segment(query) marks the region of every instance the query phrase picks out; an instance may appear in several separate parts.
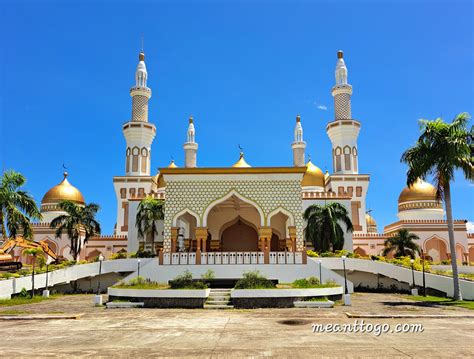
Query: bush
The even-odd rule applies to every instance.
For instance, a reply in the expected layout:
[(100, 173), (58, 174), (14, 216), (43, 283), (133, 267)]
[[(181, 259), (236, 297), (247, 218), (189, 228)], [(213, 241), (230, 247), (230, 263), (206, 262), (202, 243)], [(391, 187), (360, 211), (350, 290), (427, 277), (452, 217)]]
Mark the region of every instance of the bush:
[(312, 250), (307, 250), (307, 255), (310, 257), (319, 257), (318, 253)]
[(320, 254), (320, 257), (334, 257), (336, 256), (335, 253), (331, 252), (324, 252)]
[(172, 280), (169, 281), (169, 282), (171, 289), (205, 289), (208, 287), (206, 283), (204, 281), (200, 280), (193, 280), (191, 272), (190, 273), (187, 269), (186, 271), (176, 277)]
[(446, 260), (442, 260), (441, 263), (443, 265), (450, 265), (451, 263), (452, 262), (448, 259), (444, 259)]
[(257, 271), (252, 271), (243, 273), (243, 278), (239, 279), (235, 285), (235, 289), (256, 289), (275, 288), (275, 284), (263, 276)]
[(312, 288), (320, 286), (320, 283), (318, 278), (314, 277), (311, 277), (307, 279), (299, 279), (295, 280), (292, 284), (294, 288)]
[(127, 253), (125, 252), (118, 252), (113, 254), (112, 254), (110, 258), (111, 260), (122, 259), (126, 259), (127, 257)]
[(155, 253), (154, 255), (151, 251), (139, 249), (136, 253), (133, 253), (129, 256), (132, 258), (151, 258), (155, 257)]
[(213, 270), (209, 269), (208, 271), (203, 274), (202, 274), (201, 278), (204, 280), (211, 280), (215, 279), (215, 272)]
[(27, 289), (26, 291), (26, 288), (22, 288), (19, 294), (18, 293), (18, 297), (26, 298), (29, 297), (29, 293)]

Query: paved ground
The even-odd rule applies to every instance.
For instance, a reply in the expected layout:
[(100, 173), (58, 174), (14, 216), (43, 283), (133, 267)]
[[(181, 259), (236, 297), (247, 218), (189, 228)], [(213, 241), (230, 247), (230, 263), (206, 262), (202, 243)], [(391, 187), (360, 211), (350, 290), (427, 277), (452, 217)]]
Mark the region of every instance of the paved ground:
[(0, 307), (0, 313), (65, 313), (70, 314), (85, 313), (79, 320), (22, 321), (0, 321), (2, 342), (1, 357), (87, 356), (122, 357), (163, 356), (176, 357), (180, 356), (213, 358), (228, 357), (261, 357), (266, 356), (295, 357), (399, 357), (422, 357), (439, 358), (449, 356), (453, 358), (474, 357), (474, 318), (365, 319), (365, 323), (389, 323), (392, 329), (399, 323), (421, 323), (424, 327), (424, 332), (403, 334), (387, 333), (379, 336), (365, 333), (312, 333), (312, 324), (353, 324), (355, 320), (346, 316), (344, 312), (360, 314), (440, 314), (460, 316), (474, 315), (474, 311), (460, 308), (449, 308), (421, 306), (400, 296), (381, 294), (357, 294), (352, 297), (353, 307), (338, 306), (333, 309), (273, 309), (216, 311), (204, 310), (122, 309), (107, 310), (91, 307), (92, 296), (69, 296), (36, 304), (11, 307)]

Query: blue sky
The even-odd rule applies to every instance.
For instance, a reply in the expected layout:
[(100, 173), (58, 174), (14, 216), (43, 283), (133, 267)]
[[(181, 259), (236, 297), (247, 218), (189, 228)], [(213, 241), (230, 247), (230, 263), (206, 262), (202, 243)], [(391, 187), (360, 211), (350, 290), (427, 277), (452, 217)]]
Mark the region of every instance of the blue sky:
[[(133, 85), (141, 34), (145, 36), (146, 63), (153, 95), (150, 105), (150, 120), (158, 127), (153, 146), (152, 168), (164, 167), (173, 156), (179, 166), (183, 163), (183, 145), (189, 114), (194, 116), (199, 145), (198, 166), (229, 166), (238, 159), (238, 143), (244, 147), (247, 161), (254, 166), (288, 166), (292, 164), (291, 146), (295, 116), (301, 114), (308, 154), (322, 170), (331, 169), (330, 142), (325, 132), (326, 123), (333, 119), (333, 102), (330, 92), (333, 85), (337, 50), (344, 50), (350, 81), (353, 86), (352, 115), (363, 124), (358, 143), (360, 172), (372, 175), (367, 200), (381, 231), (383, 226), (396, 220), (397, 198), (405, 183), (406, 167), (399, 162), (401, 153), (419, 136), (417, 119), (441, 117), (450, 120), (461, 111), (473, 113), (473, 5), (470, 1), (328, 2), (179, 1), (171, 2), (31, 2), (18, 1), (1, 4), (0, 29), (3, 34), (0, 69), (1, 165), (22, 172), (28, 179), (27, 188), (39, 202), (44, 193), (62, 179), (62, 163), (69, 168), (71, 182), (81, 190), (87, 201), (99, 203), (102, 208), (99, 217), (105, 234), (111, 233), (115, 222), (116, 201), (112, 183), (112, 176), (124, 174), (125, 143), (120, 125), (129, 120), (131, 112), (129, 88)], [(458, 176), (452, 189), (455, 218), (474, 220), (474, 194), (472, 185)]]

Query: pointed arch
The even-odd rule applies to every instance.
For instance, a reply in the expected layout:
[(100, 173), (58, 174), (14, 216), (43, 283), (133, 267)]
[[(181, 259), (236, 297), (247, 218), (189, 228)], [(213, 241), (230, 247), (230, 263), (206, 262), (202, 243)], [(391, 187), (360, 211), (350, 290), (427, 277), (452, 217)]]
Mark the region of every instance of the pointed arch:
[(259, 205), (255, 202), (245, 197), (239, 193), (235, 190), (232, 190), (224, 196), (210, 203), (203, 213), (202, 220), (202, 226), (205, 227), (207, 226), (207, 222), (210, 211), (217, 205), (225, 201), (233, 196), (237, 197), (242, 201), (247, 203), (253, 206), (258, 212), (260, 216), (260, 225), (265, 226), (266, 219), (263, 211)]
[(294, 226), (295, 225), (295, 221), (294, 216), (291, 212), (280, 206), (269, 213), (267, 217), (267, 223), (270, 223), (272, 217), (277, 214), (280, 213), (284, 214), (285, 215), (289, 218), (289, 224), (290, 226)]
[(172, 226), (175, 227), (177, 226), (177, 220), (183, 215), (187, 213), (196, 219), (196, 223), (198, 227), (200, 227), (201, 221), (201, 219), (199, 215), (195, 212), (187, 208), (186, 208), (177, 213), (173, 218), (172, 222)]

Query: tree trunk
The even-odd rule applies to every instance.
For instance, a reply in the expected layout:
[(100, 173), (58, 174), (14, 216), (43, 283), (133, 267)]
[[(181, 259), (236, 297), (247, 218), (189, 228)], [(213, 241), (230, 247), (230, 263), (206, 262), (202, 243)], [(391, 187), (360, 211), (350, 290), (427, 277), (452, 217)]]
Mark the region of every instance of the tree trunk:
[(460, 289), (460, 284), (458, 270), (456, 254), (456, 248), (454, 236), (454, 226), (452, 214), (452, 210), (450, 188), (450, 184), (448, 181), (444, 186), (444, 195), (446, 214), (448, 229), (449, 244), (450, 248), (451, 256), (451, 263), (453, 275), (454, 294), (453, 296), (455, 300), (462, 300), (462, 295)]
[(33, 257), (32, 275), (32, 287), (31, 298), (35, 297), (34, 296), (35, 290), (34, 284), (35, 272), (35, 265), (36, 259), (37, 258)]

